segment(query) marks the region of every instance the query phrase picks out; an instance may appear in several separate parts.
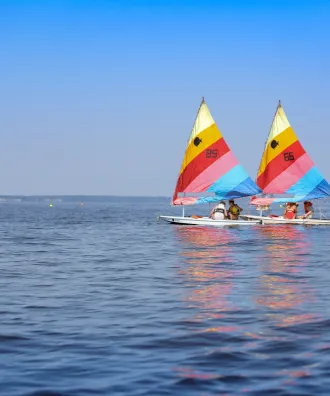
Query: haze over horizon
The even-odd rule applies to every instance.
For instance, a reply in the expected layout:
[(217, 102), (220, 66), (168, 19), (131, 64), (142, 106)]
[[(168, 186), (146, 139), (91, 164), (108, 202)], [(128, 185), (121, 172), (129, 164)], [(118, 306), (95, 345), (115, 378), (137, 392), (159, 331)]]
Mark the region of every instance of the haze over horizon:
[(174, 1), (126, 0), (71, 0), (0, 0), (0, 31), (3, 38), (0, 67), (1, 79), (0, 155), (1, 179), (0, 195), (71, 195), (170, 196), (173, 192), (194, 118), (203, 95), (226, 141), (249, 174), (254, 179), (277, 104), (280, 99), (291, 124), (302, 144), (326, 179), (330, 181), (330, 169), (327, 158), (330, 141), (328, 130), (329, 77), (330, 63), (328, 22), (330, 14), (330, 1), (320, 0), (315, 4), (309, 1), (259, 0), (244, 1), (184, 0), (178, 4)]

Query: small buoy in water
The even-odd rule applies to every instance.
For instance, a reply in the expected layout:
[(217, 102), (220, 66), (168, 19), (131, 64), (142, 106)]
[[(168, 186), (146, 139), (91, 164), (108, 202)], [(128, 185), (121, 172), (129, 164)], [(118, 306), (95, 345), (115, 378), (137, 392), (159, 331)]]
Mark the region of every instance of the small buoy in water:
[(51, 207), (53, 207), (53, 204), (48, 205)]

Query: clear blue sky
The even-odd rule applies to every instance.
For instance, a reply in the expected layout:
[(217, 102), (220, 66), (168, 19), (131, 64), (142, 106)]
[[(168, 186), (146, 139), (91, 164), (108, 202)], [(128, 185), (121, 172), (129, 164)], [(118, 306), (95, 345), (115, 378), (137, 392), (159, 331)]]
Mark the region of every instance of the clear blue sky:
[(330, 180), (329, 152), (330, 142), (329, 110), (330, 32), (330, 0), (245, 0), (228, 1), (216, 0), (75, 0), (0, 0), (0, 29), (1, 39), (0, 62), (1, 89), (0, 98), (0, 194), (107, 194), (130, 195), (171, 195), (175, 186), (185, 147), (200, 100), (204, 96), (215, 119), (226, 140), (249, 174), (254, 179), (278, 99), (282, 102), (289, 119), (301, 141), (325, 177)]

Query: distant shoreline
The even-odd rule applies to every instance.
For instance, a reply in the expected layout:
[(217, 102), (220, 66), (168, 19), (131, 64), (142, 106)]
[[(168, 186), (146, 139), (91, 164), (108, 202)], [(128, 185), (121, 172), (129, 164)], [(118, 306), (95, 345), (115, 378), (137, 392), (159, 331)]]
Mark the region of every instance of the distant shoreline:
[(45, 197), (55, 197), (53, 198), (60, 197), (94, 197), (115, 198), (171, 198), (171, 196), (165, 196), (159, 195), (161, 196), (151, 195), (115, 195), (93, 194), (85, 194), (81, 195), (77, 194), (5, 194), (1, 195), (0, 193), (0, 198), (17, 198), (38, 197), (36, 198)]
[(166, 200), (170, 201), (171, 197), (163, 196), (136, 196), (106, 195), (0, 195), (0, 203), (13, 202), (34, 202), (38, 201), (57, 202), (78, 202), (91, 201), (98, 202), (124, 200), (136, 200), (157, 199)]

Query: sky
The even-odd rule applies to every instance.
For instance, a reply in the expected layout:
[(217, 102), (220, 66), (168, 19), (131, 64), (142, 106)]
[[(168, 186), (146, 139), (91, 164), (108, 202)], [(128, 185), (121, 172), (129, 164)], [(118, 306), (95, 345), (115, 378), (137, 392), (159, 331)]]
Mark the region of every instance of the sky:
[(330, 60), (330, 0), (223, 0), (4, 0), (0, 0), (0, 194), (83, 194), (172, 196), (194, 119), (203, 95), (224, 138), (248, 173), (254, 180), (277, 103), (280, 98), (293, 129), (323, 175), (330, 181), (329, 150), (330, 145), (329, 120), (330, 84), (329, 80)]

